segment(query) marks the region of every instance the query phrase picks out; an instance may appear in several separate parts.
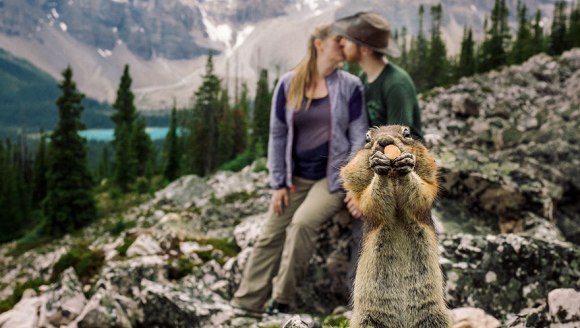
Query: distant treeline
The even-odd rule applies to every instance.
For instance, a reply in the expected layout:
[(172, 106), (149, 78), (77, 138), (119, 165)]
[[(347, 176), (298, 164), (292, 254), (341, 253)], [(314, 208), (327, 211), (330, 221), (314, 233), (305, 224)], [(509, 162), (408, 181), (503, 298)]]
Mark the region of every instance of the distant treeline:
[(536, 54), (544, 52), (550, 55), (558, 55), (574, 47), (580, 47), (580, 3), (575, 1), (568, 7), (568, 1), (559, 0), (555, 2), (551, 28), (548, 33), (542, 24), (542, 16), (539, 10), (530, 16), (525, 1), (518, 0), (516, 13), (518, 23), (516, 31), (512, 31), (508, 25), (509, 12), (506, 5), (506, 0), (495, 0), (494, 7), (485, 20), (483, 28), (485, 35), (481, 43), (474, 42), (472, 26), (465, 26), (459, 55), (450, 57), (441, 36), (441, 24), (443, 16), (443, 8), (441, 4), (430, 7), (431, 25), (427, 34), (423, 25), (426, 8), (419, 6), (418, 17), (418, 32), (416, 36), (408, 37), (406, 27), (394, 34), (402, 50), (402, 56), (394, 60), (409, 72), (420, 92), (439, 86), (448, 85), (463, 77), (486, 72), (508, 65), (519, 64)]

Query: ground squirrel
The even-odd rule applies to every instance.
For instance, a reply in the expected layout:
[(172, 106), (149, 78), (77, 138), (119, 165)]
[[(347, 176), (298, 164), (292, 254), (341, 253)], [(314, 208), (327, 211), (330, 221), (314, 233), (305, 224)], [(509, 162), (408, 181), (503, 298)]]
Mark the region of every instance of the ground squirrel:
[(431, 209), (438, 190), (436, 162), (420, 141), (412, 139), (409, 127), (393, 125), (373, 128), (368, 131), (366, 144), (341, 171), (345, 189), (350, 192), (359, 205), (364, 217), (364, 233), (353, 293), (353, 313), (350, 327), (421, 327), (430, 328), (451, 327), (452, 321), (444, 299), (443, 277), (439, 264), (438, 240), (431, 216)]

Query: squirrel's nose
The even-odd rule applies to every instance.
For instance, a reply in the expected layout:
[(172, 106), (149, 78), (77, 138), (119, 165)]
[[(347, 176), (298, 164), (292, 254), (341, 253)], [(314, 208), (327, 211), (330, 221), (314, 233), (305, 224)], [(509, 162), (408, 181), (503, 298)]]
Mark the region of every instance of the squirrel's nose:
[(394, 144), (394, 140), (392, 137), (388, 136), (387, 137), (383, 137), (379, 138), (377, 142), (379, 146), (384, 147), (391, 144)]

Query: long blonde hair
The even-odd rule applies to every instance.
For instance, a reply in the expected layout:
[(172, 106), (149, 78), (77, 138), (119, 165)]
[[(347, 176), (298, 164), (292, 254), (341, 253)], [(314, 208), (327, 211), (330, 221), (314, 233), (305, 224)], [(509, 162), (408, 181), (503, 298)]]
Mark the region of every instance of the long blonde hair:
[(331, 35), (331, 28), (330, 24), (324, 24), (316, 27), (309, 39), (308, 44), (307, 54), (297, 66), (294, 70), (294, 74), (288, 92), (288, 104), (297, 111), (301, 109), (302, 102), (305, 97), (308, 98), (305, 109), (309, 108), (313, 97), (308, 97), (307, 91), (314, 86), (312, 85), (317, 69), (316, 61), (317, 57), (316, 47), (314, 43), (316, 39), (324, 40)]

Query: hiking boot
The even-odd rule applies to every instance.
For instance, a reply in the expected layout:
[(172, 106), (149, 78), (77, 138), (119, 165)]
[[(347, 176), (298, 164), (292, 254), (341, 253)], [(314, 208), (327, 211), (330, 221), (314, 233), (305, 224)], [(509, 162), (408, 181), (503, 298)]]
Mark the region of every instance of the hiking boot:
[(290, 313), (290, 308), (289, 304), (281, 303), (278, 302), (274, 300), (271, 300), (266, 306), (266, 313), (272, 315), (280, 313)]

